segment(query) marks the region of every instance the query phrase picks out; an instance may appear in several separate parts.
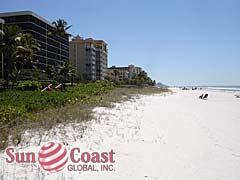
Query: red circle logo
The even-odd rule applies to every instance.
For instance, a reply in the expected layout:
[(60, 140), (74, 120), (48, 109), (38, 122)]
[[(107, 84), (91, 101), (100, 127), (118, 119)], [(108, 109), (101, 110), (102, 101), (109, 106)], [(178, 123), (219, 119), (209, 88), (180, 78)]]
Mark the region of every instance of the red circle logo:
[(50, 142), (42, 146), (38, 154), (38, 161), (43, 170), (50, 172), (58, 172), (64, 169), (68, 160), (68, 157), (66, 148), (61, 145), (63, 144), (58, 143)]

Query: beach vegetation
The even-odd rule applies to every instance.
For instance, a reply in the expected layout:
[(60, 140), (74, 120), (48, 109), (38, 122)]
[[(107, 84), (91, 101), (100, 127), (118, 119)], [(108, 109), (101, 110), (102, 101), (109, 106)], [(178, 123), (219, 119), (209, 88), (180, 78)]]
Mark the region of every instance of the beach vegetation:
[(85, 84), (81, 84), (77, 86), (71, 87), (67, 87), (65, 91), (60, 91), (56, 90), (43, 92), (39, 91), (41, 84), (36, 81), (25, 81), (18, 83), (17, 90), (9, 91), (5, 91), (0, 94), (0, 99), (1, 103), (0, 108), (1, 110), (6, 109), (2, 115), (1, 113), (0, 119), (0, 123), (7, 122), (19, 116), (23, 116), (25, 112), (31, 113), (50, 108), (51, 107), (62, 106), (66, 104), (73, 104), (77, 102), (77, 101), (81, 101), (85, 102), (90, 101), (92, 96), (100, 95), (101, 94), (106, 93), (114, 88), (114, 84), (106, 81), (99, 81), (92, 83)]
[[(165, 89), (161, 89), (153, 87), (148, 87), (140, 88), (136, 86), (129, 87), (117, 86), (112, 82), (106, 81), (98, 81), (67, 87), (64, 91), (58, 90), (46, 91), (42, 92), (38, 90), (33, 91), (27, 90), (24, 91), (20, 90), (3, 91), (0, 95), (0, 149), (4, 148), (12, 142), (20, 142), (22, 133), (27, 129), (50, 128), (60, 123), (68, 123), (92, 120), (92, 109), (99, 106), (112, 107), (114, 102), (118, 102), (128, 100), (141, 94), (150, 94), (166, 92), (169, 90)], [(32, 82), (24, 82), (21, 84), (35, 84)], [(27, 87), (32, 86), (26, 85)]]

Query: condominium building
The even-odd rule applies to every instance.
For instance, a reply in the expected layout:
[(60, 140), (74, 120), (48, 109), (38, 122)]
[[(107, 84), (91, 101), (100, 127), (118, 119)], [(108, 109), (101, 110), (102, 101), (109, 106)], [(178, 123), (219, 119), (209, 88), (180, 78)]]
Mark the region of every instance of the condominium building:
[(100, 40), (95, 40), (96, 56), (96, 79), (99, 80), (105, 79), (107, 76), (108, 71), (107, 68), (108, 57), (107, 50), (107, 45), (104, 41)]
[[(3, 57), (3, 52), (0, 52), (0, 78), (1, 80), (4, 76), (4, 75), (3, 72), (4, 74), (3, 67), (4, 69), (3, 64), (4, 66)], [(0, 18), (0, 29), (1, 33), (0, 38), (3, 38), (3, 26), (5, 22), (4, 20)]]
[(51, 65), (55, 66), (62, 65), (68, 58), (69, 60), (69, 40), (68, 35), (61, 36), (57, 35), (50, 34), (49, 32), (53, 32), (54, 28), (53, 24), (48, 21), (35, 13), (31, 11), (21, 11), (17, 12), (14, 12), (0, 13), (0, 18), (4, 19), (6, 25), (17, 25), (21, 28), (23, 32), (28, 33), (30, 33), (37, 41), (41, 46), (39, 52), (35, 54), (35, 58), (34, 61), (35, 65), (41, 69), (46, 69), (47, 65)]
[(91, 38), (85, 39), (81, 38), (80, 36), (76, 36), (71, 40), (69, 45), (70, 53), (70, 63), (75, 67), (77, 75), (84, 78), (84, 79), (91, 80), (100, 80), (105, 79), (106, 76), (107, 78), (107, 67), (108, 59), (107, 52), (108, 54), (107, 45), (103, 40), (95, 40)]
[(142, 68), (140, 67), (135, 66), (133, 65), (129, 65), (128, 67), (129, 75), (130, 80), (131, 79), (135, 76), (133, 75), (137, 75), (141, 73), (142, 72)]
[[(142, 70), (142, 68), (141, 67), (137, 67), (133, 65), (130, 65), (126, 67), (119, 67), (113, 66), (109, 68), (108, 69), (108, 77), (111, 79), (115, 79), (116, 77), (116, 79), (121, 81), (122, 80), (132, 80), (134, 76), (140, 74), (140, 73)], [(116, 73), (117, 70), (117, 75)]]

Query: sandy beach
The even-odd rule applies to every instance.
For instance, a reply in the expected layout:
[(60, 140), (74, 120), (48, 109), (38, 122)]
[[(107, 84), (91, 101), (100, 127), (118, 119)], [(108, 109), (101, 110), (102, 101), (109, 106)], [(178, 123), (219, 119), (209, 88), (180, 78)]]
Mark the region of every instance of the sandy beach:
[[(233, 92), (192, 90), (186, 91), (173, 89), (174, 93), (168, 93), (159, 95), (145, 96), (122, 103), (116, 104), (114, 108), (104, 108), (102, 107), (94, 109), (95, 115), (93, 120), (86, 123), (62, 125), (48, 131), (44, 131), (41, 133), (26, 132), (22, 144), (17, 148), (22, 151), (38, 151), (40, 145), (50, 141), (62, 142), (64, 145), (77, 146), (85, 150), (94, 151), (107, 151), (111, 149), (115, 151), (115, 163), (114, 167), (115, 171), (109, 172), (68, 172), (65, 168), (63, 172), (55, 173), (43, 173), (36, 164), (7, 164), (5, 161), (5, 155), (1, 152), (0, 174), (0, 178), (7, 179), (65, 179), (98, 180), (227, 180), (240, 180), (240, 99), (235, 97)], [(208, 100), (202, 100), (197, 97), (203, 93), (209, 93)], [(86, 129), (82, 135), (82, 128)]]

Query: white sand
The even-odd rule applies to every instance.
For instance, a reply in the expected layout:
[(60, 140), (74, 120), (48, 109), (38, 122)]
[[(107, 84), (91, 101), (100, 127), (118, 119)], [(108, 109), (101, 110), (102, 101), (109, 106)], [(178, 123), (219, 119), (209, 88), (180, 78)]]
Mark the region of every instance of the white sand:
[[(233, 93), (210, 91), (208, 100), (202, 100), (198, 99), (199, 94), (207, 92), (195, 91), (181, 91), (177, 90), (175, 94), (171, 95), (165, 95), (143, 96), (139, 99), (135, 101), (118, 104), (113, 109), (103, 108), (95, 108), (96, 115), (94, 120), (86, 124), (67, 125), (53, 129), (51, 131), (32, 136), (32, 132), (26, 132), (24, 142), (31, 143), (28, 147), (23, 143), (23, 151), (38, 151), (39, 136), (41, 139), (41, 145), (49, 141), (58, 141), (93, 151), (107, 151), (113, 149), (116, 153), (115, 172), (83, 172), (81, 173), (64, 171), (56, 174), (48, 174), (41, 171), (37, 165), (12, 165), (5, 163), (4, 154), (1, 153), (0, 174), (5, 179), (17, 179), (17, 177), (29, 179), (68, 179), (95, 180), (240, 180), (240, 99), (235, 98)], [(81, 139), (81, 131), (83, 126), (88, 128)]]

